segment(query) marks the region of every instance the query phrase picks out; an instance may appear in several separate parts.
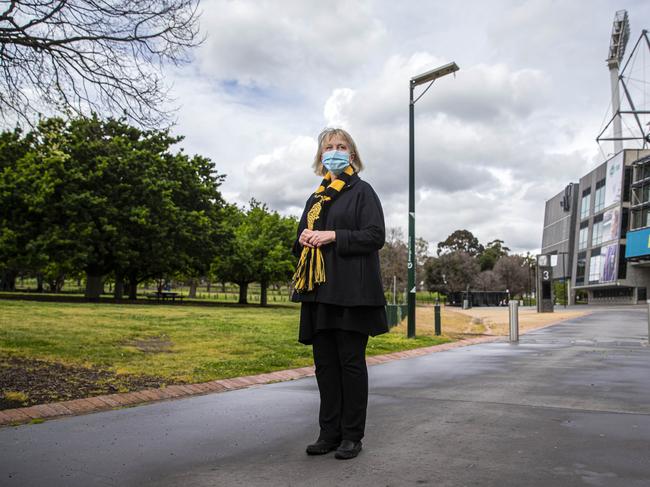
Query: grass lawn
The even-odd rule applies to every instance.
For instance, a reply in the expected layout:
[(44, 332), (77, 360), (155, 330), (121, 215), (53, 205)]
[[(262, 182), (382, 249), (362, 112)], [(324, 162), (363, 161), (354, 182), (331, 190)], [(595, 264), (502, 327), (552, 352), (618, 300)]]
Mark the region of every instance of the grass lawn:
[[(116, 374), (141, 374), (192, 383), (312, 365), (311, 347), (296, 342), (299, 317), (299, 304), (289, 303), (262, 308), (255, 306), (210, 307), (185, 305), (125, 305), (74, 303), (54, 303), (0, 300), (0, 356), (39, 359), (85, 367), (96, 366), (109, 369)], [(449, 336), (434, 337), (431, 329), (424, 329), (416, 339), (406, 339), (403, 324), (387, 334), (369, 339), (368, 356), (433, 345), (450, 341)]]

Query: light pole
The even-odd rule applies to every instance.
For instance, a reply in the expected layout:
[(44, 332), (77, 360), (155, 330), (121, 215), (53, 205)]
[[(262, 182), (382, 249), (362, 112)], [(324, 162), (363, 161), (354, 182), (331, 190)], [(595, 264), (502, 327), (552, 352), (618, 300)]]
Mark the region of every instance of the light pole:
[[(415, 337), (415, 330), (416, 326), (415, 317), (416, 292), (415, 277), (415, 221), (414, 164), (414, 105), (428, 90), (436, 79), (449, 74), (455, 73), (460, 68), (453, 62), (426, 72), (411, 78), (409, 85), (410, 92), (409, 113), (409, 224), (408, 251), (408, 269), (407, 302), (408, 306), (407, 337), (411, 338)], [(414, 87), (429, 82), (429, 86), (414, 100)]]

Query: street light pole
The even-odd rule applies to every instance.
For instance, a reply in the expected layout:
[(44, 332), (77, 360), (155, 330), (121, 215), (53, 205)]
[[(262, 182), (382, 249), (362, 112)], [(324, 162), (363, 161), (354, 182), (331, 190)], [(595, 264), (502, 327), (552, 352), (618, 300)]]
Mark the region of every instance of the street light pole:
[(415, 83), (411, 78), (410, 83), (409, 124), (409, 181), (408, 236), (408, 281), (407, 285), (408, 293), (408, 300), (407, 337), (411, 338), (415, 337), (415, 305), (416, 301), (415, 282), (415, 266), (416, 262), (414, 241), (415, 237), (415, 216), (414, 173), (415, 169), (414, 160), (414, 103), (413, 99)]
[[(453, 62), (426, 72), (412, 78), (409, 83), (409, 204), (409, 222), (408, 226), (409, 230), (408, 241), (408, 271), (407, 294), (408, 315), (407, 326), (407, 338), (415, 338), (416, 322), (415, 316), (416, 294), (416, 284), (415, 269), (416, 265), (415, 246), (415, 196), (414, 183), (415, 179), (414, 146), (414, 105), (426, 92), (431, 86), (435, 80), (441, 77), (455, 72), (459, 69), (455, 62)], [(429, 82), (429, 86), (414, 100), (414, 88), (418, 85)]]

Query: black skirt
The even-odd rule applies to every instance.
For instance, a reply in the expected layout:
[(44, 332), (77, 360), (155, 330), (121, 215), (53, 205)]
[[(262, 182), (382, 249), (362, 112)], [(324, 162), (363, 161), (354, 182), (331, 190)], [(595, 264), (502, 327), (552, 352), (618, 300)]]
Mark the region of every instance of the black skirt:
[(320, 330), (333, 329), (341, 329), (359, 332), (371, 336), (375, 336), (389, 331), (385, 306), (354, 306), (350, 307), (318, 302), (302, 302), (300, 319), (299, 342), (307, 345), (312, 344), (313, 335)]

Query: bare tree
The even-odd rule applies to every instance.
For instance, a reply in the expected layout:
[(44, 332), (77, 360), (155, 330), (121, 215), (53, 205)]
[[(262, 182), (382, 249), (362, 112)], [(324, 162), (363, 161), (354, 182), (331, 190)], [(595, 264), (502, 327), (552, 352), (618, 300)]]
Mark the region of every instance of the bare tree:
[(490, 270), (480, 272), (477, 276), (473, 286), (478, 290), (483, 291), (501, 291), (504, 287), (501, 282), (499, 277), (494, 271)]
[(379, 253), (383, 286), (385, 290), (393, 290), (393, 277), (396, 276), (396, 285), (399, 290), (406, 288), (406, 282), (408, 251), (407, 245), (404, 239), (403, 233), (399, 227), (389, 228), (384, 246), (380, 249)]
[(496, 263), (493, 270), (500, 280), (503, 286), (510, 291), (511, 296), (524, 293), (527, 287), (528, 273), (525, 257), (518, 255), (504, 255)]
[(428, 290), (432, 291), (447, 292), (456, 292), (463, 291), (473, 285), (480, 270), (479, 264), (473, 256), (467, 252), (456, 250), (451, 252), (443, 254), (440, 257), (428, 259), (425, 267), (426, 277), (425, 282)]
[(169, 120), (172, 109), (165, 107), (169, 89), (161, 82), (162, 67), (168, 63), (176, 65), (186, 62), (188, 49), (200, 44), (198, 20), (198, 0), (41, 0), (21, 1), (0, 1), (0, 116), (5, 123), (23, 120), (32, 125), (36, 116), (55, 110), (81, 115), (97, 112), (103, 115), (126, 116), (139, 124), (152, 127)]

